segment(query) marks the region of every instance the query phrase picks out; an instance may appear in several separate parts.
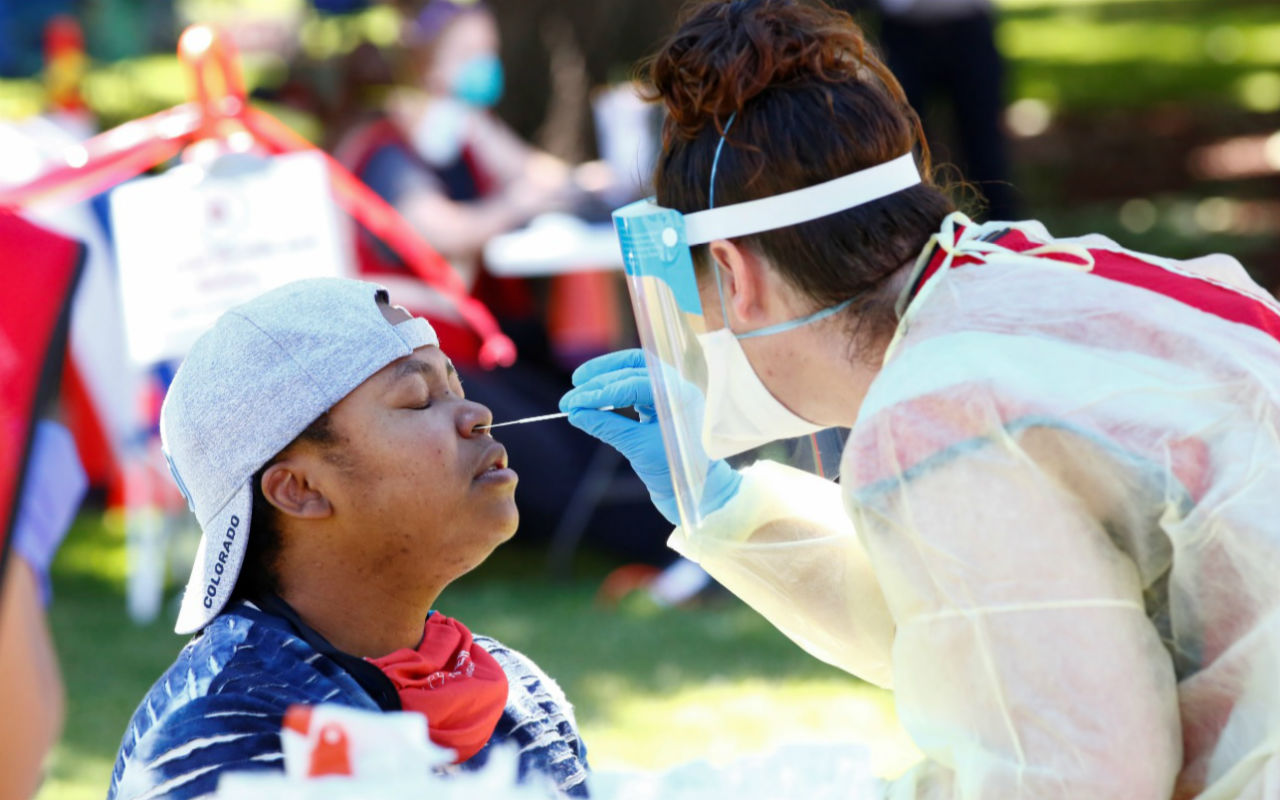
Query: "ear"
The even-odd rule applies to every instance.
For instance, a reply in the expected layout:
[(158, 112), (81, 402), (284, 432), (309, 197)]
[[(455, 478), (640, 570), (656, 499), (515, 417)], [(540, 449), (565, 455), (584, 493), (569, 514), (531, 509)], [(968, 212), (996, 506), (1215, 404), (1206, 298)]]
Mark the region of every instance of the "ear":
[(265, 498), (271, 505), (286, 515), (304, 519), (322, 519), (332, 515), (332, 506), (323, 493), (309, 483), (304, 470), (292, 459), (286, 458), (265, 469), (262, 479), (262, 491)]
[(710, 242), (710, 252), (713, 258), (713, 269), (717, 270), (720, 277), (724, 303), (732, 322), (725, 320), (725, 324), (740, 332), (761, 326), (764, 318), (766, 267), (756, 255), (730, 241), (721, 239)]

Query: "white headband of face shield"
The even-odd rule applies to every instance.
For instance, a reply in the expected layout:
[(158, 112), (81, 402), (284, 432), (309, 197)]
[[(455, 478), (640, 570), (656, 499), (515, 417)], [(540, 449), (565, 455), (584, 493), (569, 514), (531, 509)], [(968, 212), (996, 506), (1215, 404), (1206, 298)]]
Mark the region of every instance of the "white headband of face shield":
[(912, 153), (908, 152), (890, 161), (819, 184), (773, 196), (688, 214), (684, 217), (687, 242), (691, 247), (720, 239), (729, 239), (786, 227), (820, 218), (868, 203), (919, 184), (921, 179)]

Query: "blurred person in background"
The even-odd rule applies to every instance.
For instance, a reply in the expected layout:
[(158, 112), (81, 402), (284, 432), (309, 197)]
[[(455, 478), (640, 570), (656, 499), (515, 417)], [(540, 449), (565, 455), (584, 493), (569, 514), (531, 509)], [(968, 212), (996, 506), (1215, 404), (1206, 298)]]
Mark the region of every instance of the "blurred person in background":
[[(431, 0), (415, 19), (407, 23), (400, 69), (401, 86), (390, 94), (383, 114), (348, 133), (336, 150), (340, 158), (360, 178), (406, 216), (430, 244), (456, 267), (470, 286), (482, 280), (481, 250), (493, 236), (518, 228), (540, 213), (569, 209), (579, 189), (567, 164), (530, 146), (491, 112), (504, 91), (504, 69), (498, 53), (498, 23), (483, 0)], [(401, 265), (376, 262), (364, 265), (363, 272), (404, 275)]]
[(482, 428), (493, 422), (489, 409), (469, 398), (428, 321), (389, 304), (387, 292), (374, 284), (343, 279), (314, 279), (288, 284), (228, 311), (197, 341), (175, 376), (161, 412), (161, 437), (175, 482), (186, 496), (203, 532), (175, 629), (194, 636), (140, 704), (122, 739), (108, 798), (194, 798), (212, 793), (224, 771), (283, 770), (280, 729), (289, 706), (332, 703), (370, 710), (421, 712), (433, 743), (454, 750), (462, 770), (483, 767), (493, 746), (507, 744), (518, 750), (521, 773), (541, 772), (567, 795), (585, 794), (586, 762), (571, 708), (557, 685), (526, 657), (432, 609), (450, 582), (476, 567), (517, 530), (516, 474), (507, 467), (507, 451)]
[(64, 712), (64, 694), (56, 655), (44, 614), (52, 598), (50, 571), (52, 561), (79, 508), (87, 483), (72, 437), (64, 427), (49, 419), (37, 423), (13, 531), (12, 549), (5, 563), (0, 604), (0, 705), (7, 718), (0, 731), (0, 800), (17, 800), (32, 797), (39, 785), (45, 756), (57, 740)]
[[(597, 164), (576, 168), (530, 146), (491, 112), (505, 88), (496, 18), (484, 0), (431, 0), (407, 26), (400, 81), (377, 117), (353, 128), (336, 149), (339, 159), (415, 226), (427, 242), (454, 265), (479, 299), (487, 304), (519, 348), (519, 361), (511, 368), (485, 372), (476, 363), (478, 341), (429, 287), (417, 280), (393, 254), (366, 233), (356, 240), (361, 274), (390, 287), (404, 306), (430, 319), (467, 384), (469, 394), (490, 407), (500, 422), (551, 412), (569, 382), (549, 337), (539, 288), (526, 279), (496, 278), (484, 271), (482, 248), (493, 236), (516, 229), (541, 213), (596, 206), (592, 192), (608, 188), (607, 171)], [(551, 539), (598, 445), (568, 425), (517, 425), (506, 432), (503, 439), (516, 460), (538, 461), (540, 468), (527, 473), (516, 494), (523, 513), (522, 535), (531, 541)], [(637, 498), (602, 506), (591, 517), (586, 538), (634, 559), (667, 561), (670, 557), (650, 544), (663, 521), (643, 498), (643, 490), (628, 471), (619, 471), (617, 496)]]
[[(937, 153), (942, 152), (959, 167), (965, 179), (979, 189), (986, 202), (983, 217), (996, 220), (1019, 219), (1018, 197), (1011, 183), (1007, 138), (1002, 123), (1005, 101), (1006, 67), (995, 40), (995, 11), (990, 0), (844, 0), (835, 4), (851, 11), (869, 10), (877, 16), (886, 64), (898, 80), (910, 104), (920, 114), (925, 130)], [(938, 148), (941, 143), (954, 144), (953, 148)]]

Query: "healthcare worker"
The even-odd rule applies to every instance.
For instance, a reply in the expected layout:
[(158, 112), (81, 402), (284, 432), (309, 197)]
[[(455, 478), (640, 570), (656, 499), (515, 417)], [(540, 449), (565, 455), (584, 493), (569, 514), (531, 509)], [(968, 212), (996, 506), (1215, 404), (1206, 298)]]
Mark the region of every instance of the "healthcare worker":
[[(583, 365), (562, 405), (574, 423), (624, 452), (676, 529), (669, 541), (816, 656), (894, 691), (899, 717), (927, 759), (886, 789), (891, 798), (1280, 798), (1280, 309), (1227, 256), (1180, 262), (1131, 252), (1100, 236), (1056, 240), (1037, 222), (975, 224), (956, 212), (930, 177), (928, 150), (900, 89), (847, 15), (797, 0), (715, 0), (691, 8), (646, 69), (668, 113), (654, 199), (615, 214), (644, 350), (612, 354)], [(848, 428), (836, 486), (830, 478), (831, 428)], [(640, 411), (638, 422), (599, 409), (626, 404)]]

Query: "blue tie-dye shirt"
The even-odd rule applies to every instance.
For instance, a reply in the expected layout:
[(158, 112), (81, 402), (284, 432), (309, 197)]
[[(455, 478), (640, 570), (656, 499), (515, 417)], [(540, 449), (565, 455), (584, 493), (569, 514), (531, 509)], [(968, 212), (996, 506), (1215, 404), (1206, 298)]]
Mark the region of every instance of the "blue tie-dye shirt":
[[(280, 734), (284, 713), (291, 704), (333, 703), (379, 711), (376, 699), (338, 662), (350, 656), (325, 652), (314, 631), (299, 629), (300, 621), (265, 612), (251, 602), (235, 602), (182, 650), (178, 658), (142, 701), (124, 734), (106, 800), (186, 799), (213, 794), (224, 771), (283, 770)], [(558, 686), (525, 656), (479, 634), (474, 640), (496, 658), (507, 674), (510, 688), (506, 707), (488, 746), (462, 766), (471, 769), (484, 765), (493, 746), (511, 742), (519, 748), (521, 773), (536, 770), (546, 774), (569, 796), (586, 797), (586, 750), (578, 735), (570, 707)]]

